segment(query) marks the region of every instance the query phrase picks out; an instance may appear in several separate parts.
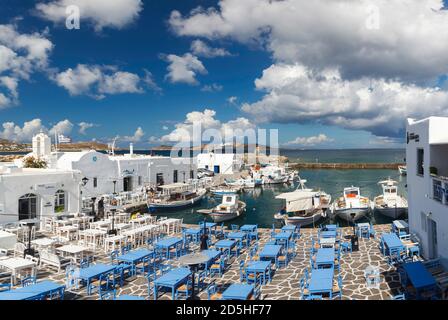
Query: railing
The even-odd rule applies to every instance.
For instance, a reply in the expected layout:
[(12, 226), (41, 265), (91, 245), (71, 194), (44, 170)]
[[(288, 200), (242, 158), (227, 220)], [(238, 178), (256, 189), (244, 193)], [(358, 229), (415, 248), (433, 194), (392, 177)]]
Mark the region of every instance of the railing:
[(448, 180), (447, 180), (443, 178), (435, 178), (434, 176), (432, 185), (433, 187), (433, 199), (446, 205), (448, 205)]

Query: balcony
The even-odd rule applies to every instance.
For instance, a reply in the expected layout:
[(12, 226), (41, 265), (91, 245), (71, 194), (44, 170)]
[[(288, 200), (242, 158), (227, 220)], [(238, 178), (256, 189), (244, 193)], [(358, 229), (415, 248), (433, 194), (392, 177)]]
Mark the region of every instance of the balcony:
[(448, 205), (448, 177), (445, 177), (432, 175), (433, 199), (446, 205)]

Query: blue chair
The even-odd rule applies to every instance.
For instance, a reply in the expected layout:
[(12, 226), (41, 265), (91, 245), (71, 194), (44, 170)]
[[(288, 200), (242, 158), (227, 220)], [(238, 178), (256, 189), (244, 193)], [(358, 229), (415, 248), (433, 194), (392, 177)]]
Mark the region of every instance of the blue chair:
[(342, 253), (348, 253), (350, 251), (351, 254), (352, 252), (352, 246), (351, 242), (342, 242), (341, 241), (340, 246)]
[(33, 284), (36, 284), (36, 277), (34, 276), (28, 276), (21, 280), (21, 285), (22, 287), (26, 287)]
[(246, 274), (245, 261), (243, 260), (242, 259), (239, 263), (239, 270), (240, 278), (240, 282), (245, 282), (247, 281)]
[(301, 294), (301, 299), (304, 300), (309, 296), (308, 285), (308, 279), (304, 277), (302, 277), (299, 282), (299, 286)]
[(108, 272), (101, 275), (100, 276), (98, 280), (94, 281), (89, 284), (88, 292), (93, 293), (95, 289), (98, 293), (100, 297), (105, 292), (110, 291), (111, 288), (114, 288), (115, 283), (114, 276), (114, 272)]
[(262, 280), (260, 279), (255, 281), (253, 293), (250, 299), (251, 300), (258, 300), (261, 296), (261, 282)]
[(208, 300), (221, 300), (222, 298), (222, 294), (220, 293), (218, 293), (217, 286), (213, 283), (209, 285), (206, 290), (207, 290), (207, 294)]
[(159, 266), (159, 270), (160, 270), (162, 275), (167, 273), (172, 270), (172, 265), (170, 264), (160, 264)]
[(306, 296), (305, 300), (323, 300), (322, 295), (309, 295), (307, 296)]
[(121, 253), (123, 255), (129, 252), (130, 250), (131, 252), (131, 244), (129, 244), (127, 245), (123, 247), (122, 246)]
[(179, 300), (179, 297), (184, 297), (185, 299), (189, 297), (192, 290), (192, 279), (189, 277), (186, 283), (183, 284), (176, 288), (175, 295), (175, 300)]
[(146, 277), (148, 285), (148, 296), (150, 297), (154, 292), (154, 282), (156, 279), (156, 274), (154, 273), (148, 273), (148, 275)]
[(209, 271), (210, 277), (212, 277), (217, 273), (222, 277), (223, 274), (225, 270), (225, 265), (227, 260), (227, 256), (225, 255), (221, 255), (221, 257), (218, 262), (211, 265)]
[(297, 253), (296, 252), (296, 245), (294, 241), (289, 241), (288, 244), (288, 253), (292, 258), (296, 257)]
[(233, 224), (231, 224), (231, 230), (234, 231), (238, 231), (239, 229), (239, 225)]
[(116, 290), (114, 289), (112, 290), (101, 292), (100, 296), (100, 300), (115, 300), (116, 298)]
[(370, 227), (369, 231), (371, 236), (373, 236), (373, 238), (376, 238), (376, 232), (373, 225), (371, 224), (373, 223), (370, 223)]
[(333, 280), (332, 296), (335, 297), (340, 297), (338, 298), (342, 299), (342, 279), (339, 275), (337, 281), (335, 280)]
[(206, 270), (202, 270), (197, 273), (197, 286), (199, 289), (203, 289), (205, 286), (205, 279), (206, 281), (208, 271)]
[(280, 269), (283, 265), (286, 268), (288, 264), (289, 261), (287, 253), (285, 253), (281, 255), (277, 258), (278, 266)]
[(80, 268), (88, 268), (90, 264), (89, 260), (87, 259), (81, 259), (80, 262)]

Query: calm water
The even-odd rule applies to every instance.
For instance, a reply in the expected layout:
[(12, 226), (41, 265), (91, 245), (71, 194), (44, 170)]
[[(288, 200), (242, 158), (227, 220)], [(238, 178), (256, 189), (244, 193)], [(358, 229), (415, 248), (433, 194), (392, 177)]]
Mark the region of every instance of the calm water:
[[(341, 195), (344, 187), (353, 185), (361, 188), (362, 195), (367, 196), (372, 199), (381, 193), (381, 188), (377, 184), (378, 181), (390, 177), (399, 181), (399, 193), (406, 195), (405, 185), (407, 179), (398, 175), (396, 170), (302, 170), (300, 173), (301, 178), (307, 180), (306, 186), (323, 190), (331, 195), (333, 199)], [(261, 227), (271, 227), (274, 222), (273, 216), (282, 206), (284, 201), (275, 199), (275, 196), (283, 192), (293, 191), (298, 185), (277, 185), (273, 186), (258, 187), (241, 195), (241, 200), (247, 203), (247, 210), (244, 215), (227, 223), (244, 224), (257, 224)], [(208, 197), (197, 207), (175, 212), (163, 213), (159, 215), (185, 219), (183, 223), (190, 223), (194, 224), (203, 220), (204, 216), (196, 212), (197, 209), (210, 208), (220, 203), (220, 198)], [(368, 218), (374, 224), (388, 223), (392, 221), (386, 217), (372, 213)], [(343, 220), (336, 219), (340, 226), (349, 225)], [(329, 222), (329, 218), (322, 220), (319, 223)]]

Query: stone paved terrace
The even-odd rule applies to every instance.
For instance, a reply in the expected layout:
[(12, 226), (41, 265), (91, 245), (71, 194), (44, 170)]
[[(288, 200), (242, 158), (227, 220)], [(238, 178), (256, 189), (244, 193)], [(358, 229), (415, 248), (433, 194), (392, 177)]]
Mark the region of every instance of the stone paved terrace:
[[(359, 239), (359, 251), (341, 255), (340, 275), (343, 281), (342, 299), (370, 300), (375, 299), (389, 299), (398, 292), (400, 286), (398, 274), (388, 264), (378, 248), (380, 236), (384, 232), (389, 232), (390, 225), (375, 225), (376, 239)], [(274, 300), (278, 299), (287, 300), (295, 300), (300, 299), (299, 279), (303, 276), (303, 270), (310, 267), (310, 256), (309, 251), (311, 244), (311, 237), (317, 238), (317, 229), (303, 228), (301, 232), (301, 237), (296, 246), (297, 256), (284, 268), (274, 271), (271, 282), (263, 286), (261, 292), (261, 299)], [(214, 281), (217, 285), (219, 290), (222, 291), (231, 284), (239, 281), (239, 259), (248, 259), (248, 253), (244, 249), (237, 259), (232, 258), (227, 269), (222, 278), (217, 275), (215, 277), (206, 279), (206, 285)], [(117, 289), (117, 295), (124, 294), (139, 295), (148, 299), (146, 278), (140, 275), (128, 278), (125, 282), (123, 287)], [(381, 283), (379, 289), (367, 289), (363, 271), (370, 265), (379, 268), (381, 273)], [(38, 280), (51, 279), (61, 283), (65, 283), (65, 272), (57, 273), (52, 269), (41, 267), (38, 272)], [(98, 294), (87, 296), (85, 288), (81, 288), (77, 291), (66, 291), (65, 299), (98, 299)], [(263, 247), (270, 237), (270, 229), (259, 229), (259, 248)], [(95, 261), (109, 263), (109, 257), (103, 252), (98, 251)], [(341, 228), (343, 237), (353, 233), (352, 227)], [(159, 299), (171, 299), (171, 294), (164, 293)], [(198, 295), (202, 299), (208, 299), (205, 290)], [(178, 266), (178, 262), (174, 259), (171, 265)]]

